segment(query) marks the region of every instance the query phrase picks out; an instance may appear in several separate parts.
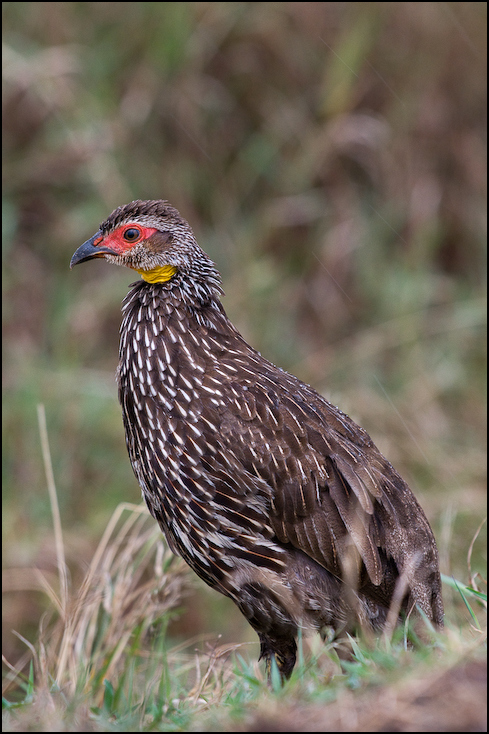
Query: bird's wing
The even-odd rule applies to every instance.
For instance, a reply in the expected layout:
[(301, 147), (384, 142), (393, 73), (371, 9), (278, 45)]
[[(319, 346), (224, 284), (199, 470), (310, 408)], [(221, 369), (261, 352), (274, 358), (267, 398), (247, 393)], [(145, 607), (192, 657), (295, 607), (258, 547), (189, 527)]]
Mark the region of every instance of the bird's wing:
[(386, 529), (382, 518), (389, 517), (390, 533), (398, 521), (393, 499), (398, 491), (411, 493), (403, 481), (375, 447), (368, 435), (347, 416), (298, 379), (274, 367), (258, 356), (248, 356), (247, 371), (254, 376), (249, 380), (240, 373), (239, 382), (231, 383), (228, 408), (221, 421), (221, 438), (228, 438), (228, 444), (246, 472), (264, 480), (271, 489), (271, 522), (274, 532), (281, 542), (291, 543), (336, 575), (345, 576), (345, 563), (350, 559), (364, 566), (370, 580), (376, 586), (382, 583), (386, 544)]

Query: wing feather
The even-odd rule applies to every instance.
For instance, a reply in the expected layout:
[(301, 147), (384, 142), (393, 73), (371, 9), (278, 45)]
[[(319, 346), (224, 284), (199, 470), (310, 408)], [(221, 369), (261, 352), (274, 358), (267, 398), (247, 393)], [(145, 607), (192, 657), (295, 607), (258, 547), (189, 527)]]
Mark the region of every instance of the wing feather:
[[(220, 422), (230, 438), (229, 444), (237, 454), (238, 463), (267, 483), (271, 490), (271, 525), (279, 540), (301, 550), (336, 575), (343, 575), (342, 563), (348, 548), (354, 548), (373, 585), (378, 586), (383, 580), (384, 535), (377, 512), (380, 505), (391, 506), (391, 501), (385, 494), (382, 482), (383, 475), (378, 466), (370, 466), (369, 452), (381, 466), (383, 458), (362, 429), (356, 427), (350, 419), (308, 387), (296, 381), (304, 390), (292, 389), (288, 383), (292, 379), (288, 374), (285, 386), (275, 381), (274, 390), (270, 389), (269, 378), (247, 385), (242, 405), (235, 399), (236, 409)], [(241, 430), (245, 422), (248, 442), (238, 441), (236, 432)]]

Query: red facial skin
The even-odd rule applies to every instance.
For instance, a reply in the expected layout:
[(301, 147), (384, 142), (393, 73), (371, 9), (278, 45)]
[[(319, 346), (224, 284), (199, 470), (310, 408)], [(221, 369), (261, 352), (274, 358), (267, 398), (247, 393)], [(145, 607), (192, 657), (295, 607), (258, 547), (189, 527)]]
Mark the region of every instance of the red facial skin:
[(121, 255), (139, 242), (147, 240), (158, 231), (156, 228), (142, 226), (141, 224), (135, 223), (131, 223), (123, 225), (105, 237), (102, 235), (94, 241), (93, 245), (98, 246), (103, 242), (104, 246), (110, 248), (116, 255)]

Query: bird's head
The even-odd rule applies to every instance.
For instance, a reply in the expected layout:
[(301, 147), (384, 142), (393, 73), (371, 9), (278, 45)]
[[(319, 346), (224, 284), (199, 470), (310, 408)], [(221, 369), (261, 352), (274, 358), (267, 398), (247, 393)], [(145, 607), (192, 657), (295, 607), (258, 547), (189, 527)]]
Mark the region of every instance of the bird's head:
[(104, 258), (111, 263), (128, 267), (138, 272), (144, 280), (150, 283), (172, 283), (198, 287), (197, 291), (208, 289), (210, 297), (218, 297), (222, 292), (220, 275), (212, 261), (198, 245), (192, 230), (188, 223), (167, 201), (161, 200), (142, 201), (137, 200), (118, 208), (101, 224), (99, 230), (88, 240), (75, 251), (70, 263), (70, 267), (94, 258)]

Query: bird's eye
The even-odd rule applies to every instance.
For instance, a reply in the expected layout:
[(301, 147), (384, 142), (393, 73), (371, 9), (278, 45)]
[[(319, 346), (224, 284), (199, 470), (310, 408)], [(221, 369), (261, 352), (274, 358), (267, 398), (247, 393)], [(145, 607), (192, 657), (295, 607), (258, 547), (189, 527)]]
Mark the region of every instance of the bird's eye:
[(134, 242), (140, 237), (141, 233), (139, 229), (134, 227), (130, 227), (124, 231), (123, 236), (124, 240), (128, 242)]

